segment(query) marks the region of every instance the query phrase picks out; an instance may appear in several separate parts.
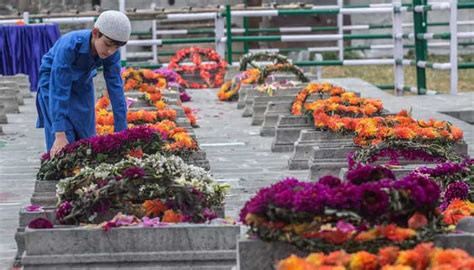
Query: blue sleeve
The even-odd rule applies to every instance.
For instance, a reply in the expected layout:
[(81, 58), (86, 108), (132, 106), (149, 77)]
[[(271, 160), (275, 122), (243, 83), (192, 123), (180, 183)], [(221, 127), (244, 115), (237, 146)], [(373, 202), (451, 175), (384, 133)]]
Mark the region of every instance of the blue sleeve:
[(65, 131), (65, 121), (69, 111), (69, 101), (71, 90), (73, 73), (72, 66), (75, 56), (75, 51), (70, 46), (58, 44), (58, 47), (52, 63), (50, 76), (49, 99), (49, 109), (51, 116), (52, 126), (53, 132), (61, 132)]
[(106, 83), (107, 88), (113, 111), (114, 119), (114, 131), (116, 132), (121, 131), (127, 128), (127, 124), (126, 119), (127, 110), (123, 86), (123, 83), (120, 72), (121, 71), (120, 58), (120, 54), (118, 50), (116, 53), (108, 58), (103, 62), (104, 70), (104, 76)]

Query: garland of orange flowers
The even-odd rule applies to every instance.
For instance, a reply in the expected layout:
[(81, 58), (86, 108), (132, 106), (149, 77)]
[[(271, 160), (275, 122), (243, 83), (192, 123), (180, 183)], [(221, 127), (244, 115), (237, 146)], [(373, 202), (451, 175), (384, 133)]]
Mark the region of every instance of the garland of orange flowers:
[(306, 105), (306, 101), (310, 95), (315, 94), (319, 94), (321, 98), (326, 94), (330, 96), (339, 96), (347, 91), (341, 87), (335, 86), (329, 83), (310, 83), (298, 93), (293, 103), (292, 102), (291, 113), (294, 115), (303, 115), (303, 109)]
[(330, 254), (318, 253), (312, 253), (305, 258), (301, 258), (295, 255), (293, 255), (281, 261), (277, 264), (277, 270), (292, 270), (296, 269), (315, 270), (329, 269), (338, 270), (374, 270), (378, 269), (387, 270), (402, 270), (415, 269), (419, 270), (438, 269), (462, 270), (474, 268), (474, 257), (470, 256), (466, 251), (459, 249), (446, 249), (436, 248), (431, 242), (418, 244), (415, 248), (407, 250), (400, 250), (400, 248), (393, 246), (384, 247), (379, 250), (377, 255), (365, 251), (349, 254), (342, 250), (331, 252)]
[(342, 117), (339, 115), (330, 115), (322, 109), (318, 109), (313, 112), (313, 119), (316, 128), (327, 129), (334, 132), (347, 133), (351, 133), (355, 134), (354, 143), (360, 146), (375, 145), (380, 143), (385, 140), (393, 139), (400, 140), (434, 140), (457, 141), (461, 140), (463, 136), (463, 131), (448, 122), (431, 120), (427, 122), (422, 120), (418, 121), (409, 116), (407, 111), (402, 111), (395, 116), (379, 117), (364, 117), (360, 118)]
[[(204, 83), (189, 83), (181, 77), (178, 82), (188, 88), (209, 88), (218, 87), (223, 84), (224, 77), (227, 64), (214, 49), (206, 48), (202, 48), (192, 47), (179, 50), (170, 60), (168, 67), (178, 72), (191, 72), (189, 73), (199, 72), (199, 74)], [(188, 57), (194, 65), (190, 66), (186, 65), (180, 65), (181, 62)], [(202, 64), (202, 57), (206, 57), (210, 61), (215, 63)], [(212, 79), (211, 71), (216, 71)]]
[[(161, 92), (157, 92), (159, 93), (152, 94), (148, 93), (144, 94), (144, 99), (157, 108), (157, 110), (162, 110), (168, 107), (168, 106), (164, 101), (161, 96)], [(197, 119), (190, 107), (184, 106), (179, 102), (180, 106), (182, 107), (184, 111), (186, 116), (190, 122), (191, 126), (196, 127), (197, 125)]]
[[(172, 120), (176, 120), (176, 111), (171, 109), (161, 109), (163, 110), (151, 111), (146, 111), (142, 110), (134, 112), (127, 112), (127, 123), (135, 123), (133, 124), (142, 123), (154, 123), (165, 119)], [(102, 96), (97, 102), (95, 107), (96, 113), (96, 125), (114, 125), (113, 113), (106, 110), (110, 103), (110, 100), (106, 96)], [(100, 131), (103, 132), (103, 130)]]
[(352, 117), (365, 116), (370, 116), (379, 113), (383, 110), (383, 104), (380, 100), (372, 99), (361, 98), (357, 97), (355, 93), (351, 92), (341, 93), (341, 96), (332, 96), (327, 99), (321, 99), (305, 105), (306, 111), (311, 111), (322, 110), (332, 115), (336, 114), (352, 116)]
[(139, 69), (137, 70), (133, 68), (127, 68), (122, 73), (122, 78), (124, 81), (124, 91), (136, 90), (135, 89), (141, 92), (148, 93), (153, 93), (157, 92), (157, 90), (166, 88), (167, 84), (166, 78), (162, 74), (156, 73), (149, 69)]
[[(304, 111), (313, 111), (311, 115), (316, 128), (339, 133), (354, 134), (354, 143), (359, 146), (377, 145), (386, 140), (404, 140), (454, 142), (459, 141), (463, 138), (463, 131), (448, 122), (431, 120), (427, 121), (413, 119), (404, 109), (395, 116), (380, 117), (382, 116), (369, 117), (377, 113), (381, 112), (383, 108), (383, 103), (379, 100), (362, 98), (358, 97), (352, 92), (346, 92), (341, 88), (333, 87), (329, 84), (311, 83), (298, 93), (292, 105), (291, 112), (294, 115), (302, 115)], [(330, 93), (330, 98), (317, 100), (311, 103), (306, 103), (308, 96), (315, 93), (321, 94)]]
[(235, 100), (238, 96), (238, 92), (242, 84), (252, 84), (256, 83), (260, 75), (260, 69), (249, 69), (240, 74), (236, 76), (231, 80), (228, 81), (223, 84), (217, 94), (218, 99), (222, 101), (230, 101)]

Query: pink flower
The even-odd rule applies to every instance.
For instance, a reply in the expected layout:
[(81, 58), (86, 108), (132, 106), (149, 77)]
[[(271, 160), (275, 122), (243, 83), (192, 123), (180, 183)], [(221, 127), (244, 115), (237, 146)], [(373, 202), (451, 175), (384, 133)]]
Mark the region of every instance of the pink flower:
[(356, 229), (352, 224), (347, 222), (343, 220), (339, 220), (336, 225), (337, 229), (342, 232), (345, 233), (349, 233), (355, 230)]
[(53, 224), (48, 220), (44, 218), (39, 218), (32, 220), (28, 225), (29, 228), (34, 229), (46, 229), (53, 228)]
[(44, 210), (42, 206), (38, 205), (29, 205), (25, 207), (25, 210), (28, 212), (43, 212)]
[(142, 226), (145, 227), (156, 227), (165, 226), (164, 224), (160, 222), (160, 218), (159, 217), (151, 218), (151, 219), (148, 217), (143, 217), (142, 220)]

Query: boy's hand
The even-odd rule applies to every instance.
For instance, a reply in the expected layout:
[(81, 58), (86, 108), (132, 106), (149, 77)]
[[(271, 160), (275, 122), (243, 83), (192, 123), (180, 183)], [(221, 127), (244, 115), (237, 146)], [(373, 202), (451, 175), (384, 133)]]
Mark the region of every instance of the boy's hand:
[(68, 144), (68, 141), (65, 132), (59, 132), (55, 133), (55, 140), (50, 152), (51, 157), (54, 157), (62, 148)]

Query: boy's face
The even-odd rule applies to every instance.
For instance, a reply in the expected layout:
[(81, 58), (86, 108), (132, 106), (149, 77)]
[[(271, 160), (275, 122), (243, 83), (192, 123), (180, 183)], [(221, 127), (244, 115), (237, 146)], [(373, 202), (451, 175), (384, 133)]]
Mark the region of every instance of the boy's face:
[(98, 55), (101, 59), (104, 59), (110, 56), (116, 52), (120, 46), (115, 43), (115, 42), (104, 35), (100, 35), (98, 31), (93, 31), (97, 33), (93, 33), (94, 37), (94, 43), (95, 49)]

